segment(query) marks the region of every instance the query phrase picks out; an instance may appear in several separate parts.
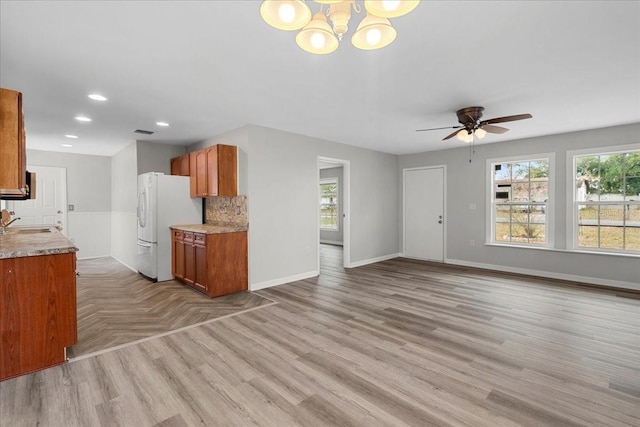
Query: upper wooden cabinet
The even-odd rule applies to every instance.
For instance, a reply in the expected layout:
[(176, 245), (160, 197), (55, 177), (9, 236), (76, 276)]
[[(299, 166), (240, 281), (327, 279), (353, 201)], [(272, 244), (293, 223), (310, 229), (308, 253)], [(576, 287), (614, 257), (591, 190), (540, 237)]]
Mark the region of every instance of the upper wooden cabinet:
[(186, 154), (181, 156), (171, 159), (171, 175), (190, 176), (190, 154)]
[(27, 184), (26, 159), (26, 143), (21, 92), (0, 88), (0, 197), (5, 198), (29, 196), (29, 188)]
[(218, 144), (207, 148), (190, 153), (190, 192), (192, 198), (198, 197), (219, 196), (237, 196), (237, 147), (233, 146)]

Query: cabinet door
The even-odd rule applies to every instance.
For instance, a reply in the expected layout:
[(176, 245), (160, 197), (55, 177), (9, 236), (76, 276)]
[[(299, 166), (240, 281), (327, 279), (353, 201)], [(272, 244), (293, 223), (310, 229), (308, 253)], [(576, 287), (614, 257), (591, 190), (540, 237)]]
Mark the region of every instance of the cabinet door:
[(209, 196), (218, 196), (218, 146), (212, 146), (205, 149), (206, 154), (207, 176), (207, 192)]
[(179, 174), (182, 176), (190, 176), (190, 158), (189, 154), (188, 154), (181, 156), (179, 159), (180, 166), (180, 170)]
[(192, 198), (201, 197), (207, 197), (207, 159), (205, 150), (200, 150), (190, 153), (190, 190)]
[(206, 292), (207, 288), (207, 250), (206, 246), (198, 245), (194, 245), (195, 259), (195, 279), (193, 285), (201, 291)]
[(22, 106), (22, 96), (20, 92), (0, 88), (0, 156), (2, 163), (0, 170), (0, 195), (20, 197), (28, 194), (26, 178), (26, 144)]
[(174, 277), (178, 279), (183, 280), (185, 275), (185, 257), (184, 242), (182, 239), (182, 232), (174, 231), (173, 239), (172, 254), (172, 273)]
[(171, 159), (170, 163), (171, 175), (181, 175), (181, 157), (179, 157)]
[(217, 185), (217, 196), (236, 196), (238, 191), (237, 190), (237, 146), (232, 146), (219, 144), (217, 147), (217, 176), (218, 180)]
[(195, 249), (193, 244), (188, 243), (184, 243), (184, 260), (185, 264), (184, 269), (184, 282), (188, 284), (193, 286), (195, 279), (196, 274), (195, 271)]

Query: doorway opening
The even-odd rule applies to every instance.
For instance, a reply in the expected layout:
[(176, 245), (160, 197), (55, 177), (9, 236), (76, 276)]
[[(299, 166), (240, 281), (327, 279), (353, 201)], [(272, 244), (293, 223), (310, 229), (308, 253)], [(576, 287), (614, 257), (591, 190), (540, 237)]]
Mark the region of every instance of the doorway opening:
[(346, 160), (319, 156), (317, 164), (318, 172), (318, 195), (317, 199), (318, 237), (318, 252), (317, 268), (321, 275), (332, 269), (338, 268), (342, 269), (350, 266), (350, 217), (349, 213), (350, 191), (350, 162)]

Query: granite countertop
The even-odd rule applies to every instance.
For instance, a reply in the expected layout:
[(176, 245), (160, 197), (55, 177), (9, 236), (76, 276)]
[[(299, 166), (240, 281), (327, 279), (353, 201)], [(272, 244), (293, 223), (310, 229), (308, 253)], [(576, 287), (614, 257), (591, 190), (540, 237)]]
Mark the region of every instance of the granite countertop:
[(171, 229), (205, 234), (233, 233), (234, 232), (244, 232), (248, 230), (248, 224), (189, 224), (185, 225), (174, 225), (170, 226)]
[(56, 227), (52, 226), (49, 232), (23, 233), (12, 233), (0, 235), (0, 259), (59, 254), (79, 251)]

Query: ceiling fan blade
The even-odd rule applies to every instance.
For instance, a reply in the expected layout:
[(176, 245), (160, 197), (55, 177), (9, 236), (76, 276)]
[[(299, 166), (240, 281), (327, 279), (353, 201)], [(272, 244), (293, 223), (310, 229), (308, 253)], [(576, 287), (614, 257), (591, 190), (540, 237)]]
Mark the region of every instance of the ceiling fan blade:
[(439, 130), (446, 129), (458, 129), (463, 127), (461, 126), (449, 126), (445, 127), (434, 128), (424, 129), (420, 129), (416, 130), (416, 132), (425, 131)]
[(480, 125), (482, 126), (486, 124), (500, 123), (520, 120), (533, 118), (532, 117), (532, 115), (527, 113), (528, 114), (522, 114), (495, 118), (482, 121)]
[(457, 130), (453, 132), (444, 138), (442, 139), (444, 140), (442, 141), (447, 140), (455, 136), (459, 131), (460, 130)]
[(487, 124), (480, 127), (488, 133), (501, 134), (502, 134), (508, 131), (509, 129), (504, 127), (492, 125)]

